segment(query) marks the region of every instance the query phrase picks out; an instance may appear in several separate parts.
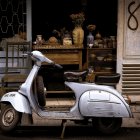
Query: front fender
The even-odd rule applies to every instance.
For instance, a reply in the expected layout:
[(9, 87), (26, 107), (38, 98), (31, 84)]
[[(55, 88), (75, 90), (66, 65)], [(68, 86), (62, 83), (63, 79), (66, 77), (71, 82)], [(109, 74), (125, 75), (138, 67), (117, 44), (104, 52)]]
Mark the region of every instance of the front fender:
[(11, 103), (12, 105), (15, 109), (16, 110), (19, 112), (31, 114), (31, 109), (28, 101), (24, 96), (17, 92), (9, 92), (4, 95), (2, 97), (0, 102), (2, 103), (7, 102)]

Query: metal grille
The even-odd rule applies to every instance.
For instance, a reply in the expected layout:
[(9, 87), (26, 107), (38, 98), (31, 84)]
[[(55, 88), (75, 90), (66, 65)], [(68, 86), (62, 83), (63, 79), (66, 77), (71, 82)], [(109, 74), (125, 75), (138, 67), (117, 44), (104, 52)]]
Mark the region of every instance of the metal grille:
[(123, 64), (122, 75), (122, 94), (124, 94), (135, 95), (140, 94), (140, 64)]
[(28, 56), (24, 55), (22, 55), (30, 51), (30, 42), (7, 42), (6, 49), (7, 50), (3, 52), (6, 53), (6, 60), (5, 67), (5, 71), (2, 77), (1, 82), (2, 80), (2, 85), (3, 91), (8, 92), (8, 91), (17, 90), (21, 84), (22, 83), (24, 82), (27, 77), (31, 67), (31, 60)]
[(22, 72), (26, 73), (27, 72), (23, 70), (29, 70), (31, 63), (30, 65), (30, 61), (28, 57), (22, 54), (26, 54), (24, 53), (30, 52), (31, 48), (30, 47), (30, 42), (7, 42), (6, 51), (6, 65), (5, 69), (6, 69), (5, 73), (17, 72), (24, 73)]
[(0, 0), (0, 36), (3, 38), (12, 36), (18, 33), (19, 33), (19, 31), (23, 32), (27, 32), (25, 31), (26, 27), (26, 0)]

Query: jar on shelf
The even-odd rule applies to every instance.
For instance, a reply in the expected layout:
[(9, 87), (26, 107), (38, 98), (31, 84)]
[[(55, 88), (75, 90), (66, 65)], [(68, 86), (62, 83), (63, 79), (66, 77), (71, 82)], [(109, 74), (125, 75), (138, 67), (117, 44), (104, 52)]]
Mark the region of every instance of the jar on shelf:
[(37, 45), (41, 45), (43, 42), (42, 35), (37, 35), (36, 38), (36, 43)]
[(116, 48), (117, 45), (116, 36), (110, 36), (110, 38), (112, 41), (112, 47), (115, 48)]
[(72, 38), (69, 32), (66, 32), (63, 37), (63, 44), (64, 46), (68, 46), (72, 45)]

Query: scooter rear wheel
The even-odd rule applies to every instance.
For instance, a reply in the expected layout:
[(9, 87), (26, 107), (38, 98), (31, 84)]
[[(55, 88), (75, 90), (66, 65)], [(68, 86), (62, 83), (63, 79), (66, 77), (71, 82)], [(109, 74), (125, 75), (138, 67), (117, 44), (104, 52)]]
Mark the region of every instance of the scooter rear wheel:
[(10, 105), (7, 105), (3, 106), (2, 110), (0, 114), (0, 126), (3, 133), (9, 133), (13, 132), (18, 124), (21, 120), (21, 113), (16, 111), (13, 107), (13, 106), (9, 104)]
[(40, 106), (44, 107), (46, 104), (46, 96), (44, 90), (44, 86), (43, 77), (41, 76), (37, 76), (36, 80), (37, 94), (38, 102)]
[(94, 127), (96, 127), (97, 130), (103, 134), (113, 134), (117, 132), (120, 128), (122, 124), (122, 118), (118, 118), (104, 117), (99, 117), (101, 118), (96, 118), (92, 119), (92, 123)]

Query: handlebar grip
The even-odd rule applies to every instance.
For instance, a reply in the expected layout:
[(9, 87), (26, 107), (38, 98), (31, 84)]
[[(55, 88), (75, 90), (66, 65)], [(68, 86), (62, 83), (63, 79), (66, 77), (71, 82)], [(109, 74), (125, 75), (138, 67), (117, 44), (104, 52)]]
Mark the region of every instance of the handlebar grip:
[(27, 52), (25, 53), (21, 54), (24, 56), (32, 56), (32, 52)]
[(63, 67), (59, 64), (55, 64), (53, 65), (59, 69), (62, 69)]

